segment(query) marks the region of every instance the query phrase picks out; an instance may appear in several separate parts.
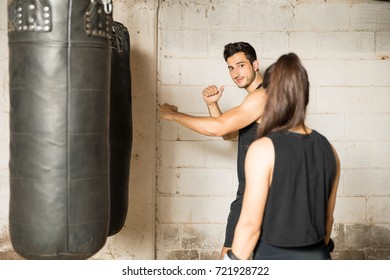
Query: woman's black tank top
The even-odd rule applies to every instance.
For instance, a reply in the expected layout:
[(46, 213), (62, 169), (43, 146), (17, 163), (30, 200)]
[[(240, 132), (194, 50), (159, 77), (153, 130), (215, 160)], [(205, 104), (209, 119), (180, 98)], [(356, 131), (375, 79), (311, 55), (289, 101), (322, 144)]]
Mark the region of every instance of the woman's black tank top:
[(327, 139), (319, 133), (314, 131), (307, 135), (290, 132), (275, 132), (267, 135), (273, 142), (275, 153), (275, 161), (273, 174), (262, 225), (261, 240), (273, 245), (285, 247), (296, 247), (316, 244), (324, 238), (326, 226), (326, 211), (330, 193), (336, 173), (336, 163), (333, 150)]

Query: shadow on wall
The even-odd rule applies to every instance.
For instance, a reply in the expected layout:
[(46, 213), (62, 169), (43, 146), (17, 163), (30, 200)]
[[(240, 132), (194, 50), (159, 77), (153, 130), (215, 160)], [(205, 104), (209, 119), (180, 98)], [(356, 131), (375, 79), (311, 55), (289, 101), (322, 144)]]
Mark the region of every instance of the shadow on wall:
[[(136, 46), (132, 45), (130, 52), (132, 88), (132, 115), (133, 131), (129, 181), (128, 209), (125, 223), (121, 231), (113, 236), (109, 236), (105, 245), (92, 259), (102, 260), (117, 259), (154, 259), (155, 255), (155, 247), (154, 243), (155, 233), (155, 219), (154, 215), (155, 209), (154, 195), (155, 175), (154, 177), (156, 151), (155, 146), (155, 128), (156, 116), (155, 109), (156, 99), (155, 76), (151, 76), (150, 73), (155, 73), (153, 66), (155, 64), (149, 62), (153, 61), (149, 54)], [(137, 40), (130, 38), (130, 42)]]

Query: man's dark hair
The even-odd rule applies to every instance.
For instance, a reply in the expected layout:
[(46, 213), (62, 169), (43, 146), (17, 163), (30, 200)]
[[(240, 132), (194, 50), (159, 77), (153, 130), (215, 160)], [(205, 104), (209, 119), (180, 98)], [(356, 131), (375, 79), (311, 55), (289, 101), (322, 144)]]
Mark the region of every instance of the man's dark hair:
[(252, 63), (257, 59), (256, 51), (255, 50), (249, 43), (245, 42), (237, 42), (233, 43), (230, 43), (226, 45), (225, 44), (223, 55), (226, 62), (229, 57), (239, 52), (243, 52), (248, 60)]

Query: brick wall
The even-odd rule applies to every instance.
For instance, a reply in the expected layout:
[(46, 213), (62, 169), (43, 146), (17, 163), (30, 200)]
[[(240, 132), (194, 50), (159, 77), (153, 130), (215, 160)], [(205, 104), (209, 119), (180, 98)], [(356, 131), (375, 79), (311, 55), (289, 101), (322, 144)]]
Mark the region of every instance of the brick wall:
[[(378, 1), (281, 1), (161, 1), (159, 14), (158, 101), (177, 105), (180, 111), (195, 115), (207, 115), (207, 108), (201, 97), (202, 88), (210, 84), (227, 85), (220, 106), (225, 110), (240, 103), (245, 92), (236, 88), (230, 79), (222, 54), (224, 44), (235, 41), (248, 41), (256, 48), (262, 71), (282, 54), (293, 51), (300, 56), (308, 72), (311, 85), (310, 101), (307, 120), (308, 125), (324, 133), (336, 147), (341, 159), (342, 171), (335, 214), (335, 228), (333, 234), (337, 248), (333, 256), (337, 259), (390, 259), (390, 132), (390, 9), (390, 3)], [(173, 123), (159, 121), (157, 204), (157, 259), (206, 259), (218, 257), (224, 237), (224, 228), (230, 204), (237, 188), (236, 165), (236, 141), (224, 141), (218, 138), (201, 136)]]
[[(242, 40), (250, 42), (257, 50), (262, 71), (283, 53), (294, 51), (300, 56), (308, 71), (311, 84), (308, 124), (325, 134), (338, 150), (342, 164), (342, 174), (337, 201), (333, 236), (336, 242), (335, 259), (390, 259), (390, 135), (389, 131), (390, 113), (390, 3), (385, 1), (351, 0), (252, 0), (244, 1), (218, 0), (161, 0), (157, 1), (114, 0), (114, 18), (126, 25), (130, 32), (133, 87), (133, 105), (134, 137), (128, 217), (124, 230), (108, 239), (106, 246), (93, 258), (101, 259), (217, 259), (224, 237), (225, 224), (229, 206), (237, 189), (236, 164), (236, 141), (224, 141), (218, 138), (201, 136), (175, 124), (156, 120), (156, 102), (176, 104), (182, 112), (198, 115), (207, 115), (207, 109), (201, 97), (202, 88), (210, 84), (227, 86), (219, 106), (225, 110), (240, 103), (245, 94), (231, 82), (222, 54), (225, 43)], [(18, 258), (10, 245), (8, 229), (9, 174), (8, 170), (9, 114), (7, 32), (6, 0), (0, 0), (0, 259)]]
[(9, 241), (8, 230), (8, 212), (9, 190), (9, 173), (8, 169), (9, 151), (9, 106), (8, 83), (8, 50), (7, 41), (8, 43), (7, 34), (7, 15), (5, 7), (7, 1), (1, 0), (0, 3), (0, 76), (0, 256), (5, 255), (5, 259), (12, 259), (16, 254), (12, 253), (12, 248)]

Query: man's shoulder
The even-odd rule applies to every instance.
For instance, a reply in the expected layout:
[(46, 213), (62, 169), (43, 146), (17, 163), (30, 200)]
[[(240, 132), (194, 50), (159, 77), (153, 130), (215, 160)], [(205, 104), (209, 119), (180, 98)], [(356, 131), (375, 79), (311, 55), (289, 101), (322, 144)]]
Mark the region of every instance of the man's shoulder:
[(266, 96), (266, 92), (264, 88), (258, 88), (260, 89), (256, 89), (249, 93), (248, 94), (245, 99), (256, 99), (261, 100), (265, 98)]
[(243, 101), (239, 107), (240, 107), (240, 113), (251, 116), (252, 121), (258, 121), (262, 114), (267, 100), (265, 91), (262, 89), (258, 89), (248, 94)]

